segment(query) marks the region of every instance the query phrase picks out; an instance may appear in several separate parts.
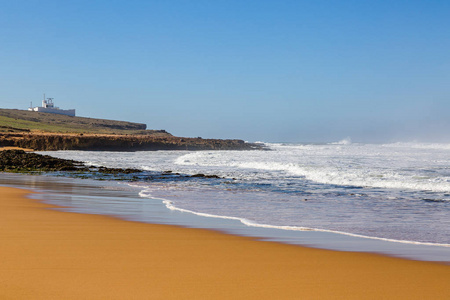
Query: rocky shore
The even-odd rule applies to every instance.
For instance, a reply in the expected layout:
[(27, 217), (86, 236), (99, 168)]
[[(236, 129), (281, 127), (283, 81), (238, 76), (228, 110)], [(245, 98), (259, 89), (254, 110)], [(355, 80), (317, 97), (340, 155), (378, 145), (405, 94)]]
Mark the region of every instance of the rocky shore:
[(169, 170), (162, 172), (148, 172), (138, 169), (134, 169), (110, 168), (102, 166), (88, 166), (81, 162), (73, 160), (62, 159), (30, 152), (26, 152), (22, 150), (5, 150), (0, 152), (0, 172), (23, 173), (29, 174), (54, 173), (64, 174), (66, 176), (80, 178), (87, 178), (103, 180), (124, 180), (129, 181), (142, 180), (146, 181), (157, 180), (176, 179), (183, 180), (191, 178), (210, 179), (221, 179), (221, 177), (214, 175), (196, 174), (190, 175), (175, 173)]
[(6, 150), (4, 151), (0, 151), (0, 171), (7, 172), (18, 172), (22, 173), (43, 172), (69, 171), (86, 172), (92, 171), (106, 173), (120, 173), (129, 174), (142, 172), (141, 170), (133, 169), (118, 169), (101, 167), (85, 166), (82, 162), (57, 158), (51, 156), (22, 151), (24, 150)]
[(247, 143), (241, 140), (201, 139), (203, 138), (186, 138), (171, 136), (136, 135), (100, 134), (47, 133), (25, 132), (16, 132), (12, 133), (0, 133), (0, 147), (16, 147), (32, 149), (38, 151), (71, 150), (112, 151), (141, 151), (164, 150), (246, 150), (259, 149), (262, 147), (257, 144)]

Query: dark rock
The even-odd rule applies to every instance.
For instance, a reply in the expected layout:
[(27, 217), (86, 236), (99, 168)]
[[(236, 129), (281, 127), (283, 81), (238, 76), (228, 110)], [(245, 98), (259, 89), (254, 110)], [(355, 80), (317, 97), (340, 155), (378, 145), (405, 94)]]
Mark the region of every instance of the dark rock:
[(216, 175), (207, 175), (203, 174), (199, 173), (201, 174), (196, 174), (191, 176), (191, 177), (204, 178), (214, 178), (218, 179), (222, 178)]
[(81, 162), (72, 160), (61, 159), (49, 156), (26, 152), (22, 150), (8, 150), (4, 151), (0, 151), (0, 171), (11, 172), (40, 172), (63, 171), (79, 171), (95, 173), (112, 174), (133, 174), (142, 172), (142, 170), (129, 168), (125, 169), (100, 167), (96, 168), (91, 166), (87, 167)]
[(13, 171), (17, 172), (32, 171), (72, 171), (77, 170), (84, 167), (82, 163), (77, 161), (60, 159), (45, 155), (41, 155), (33, 153), (28, 153), (22, 150), (7, 150), (5, 151), (0, 151), (0, 171)]

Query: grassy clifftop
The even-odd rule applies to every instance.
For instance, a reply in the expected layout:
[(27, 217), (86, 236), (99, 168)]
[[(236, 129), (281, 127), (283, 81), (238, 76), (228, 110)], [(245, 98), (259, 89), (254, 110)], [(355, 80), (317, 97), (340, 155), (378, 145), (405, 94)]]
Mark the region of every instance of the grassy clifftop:
[(146, 130), (146, 125), (137, 123), (69, 116), (10, 109), (0, 109), (0, 147), (15, 147), (31, 149), (38, 151), (67, 150), (90, 150), (113, 151), (139, 151), (162, 150), (248, 150), (261, 148), (261, 146), (247, 143), (241, 140), (229, 140), (175, 137), (163, 130)]
[(0, 109), (0, 132), (40, 132), (67, 133), (82, 133), (105, 134), (127, 134), (150, 135), (156, 135), (171, 136), (163, 130), (146, 130), (146, 125), (139, 123), (80, 117), (74, 117), (48, 113), (35, 112), (13, 109)]

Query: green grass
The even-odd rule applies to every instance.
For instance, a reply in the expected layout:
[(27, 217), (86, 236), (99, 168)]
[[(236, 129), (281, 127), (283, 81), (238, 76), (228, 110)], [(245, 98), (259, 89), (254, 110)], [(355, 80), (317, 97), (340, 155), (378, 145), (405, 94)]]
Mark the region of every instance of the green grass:
[[(10, 118), (8, 117), (0, 116), (0, 126), (11, 127), (13, 132), (15, 128), (20, 129), (25, 129), (38, 131), (53, 132), (59, 132), (63, 133), (70, 132), (82, 133), (83, 129), (79, 128), (75, 128), (66, 126), (59, 126), (54, 124), (50, 124), (30, 121)], [(2, 128), (0, 130), (5, 131), (12, 130), (7, 128)]]
[(155, 135), (171, 135), (164, 131), (158, 130), (146, 130), (145, 124), (121, 121), (110, 120), (79, 117), (73, 117), (48, 113), (33, 112), (22, 110), (4, 109), (0, 109), (0, 132), (19, 132), (24, 130), (37, 131), (60, 133), (85, 133), (108, 134), (130, 134), (134, 135), (138, 134)]

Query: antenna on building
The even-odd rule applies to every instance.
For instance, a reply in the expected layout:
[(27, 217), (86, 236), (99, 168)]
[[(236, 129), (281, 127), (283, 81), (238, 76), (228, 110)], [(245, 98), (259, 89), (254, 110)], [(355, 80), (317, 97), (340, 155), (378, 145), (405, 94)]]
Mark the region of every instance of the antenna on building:
[(69, 110), (60, 109), (59, 107), (55, 107), (53, 102), (54, 98), (46, 98), (44, 92), (43, 96), (42, 105), (41, 107), (32, 107), (32, 103), (31, 101), (31, 106), (29, 109), (29, 111), (43, 112), (48, 113), (60, 114), (70, 116), (75, 116), (75, 109), (67, 109)]

